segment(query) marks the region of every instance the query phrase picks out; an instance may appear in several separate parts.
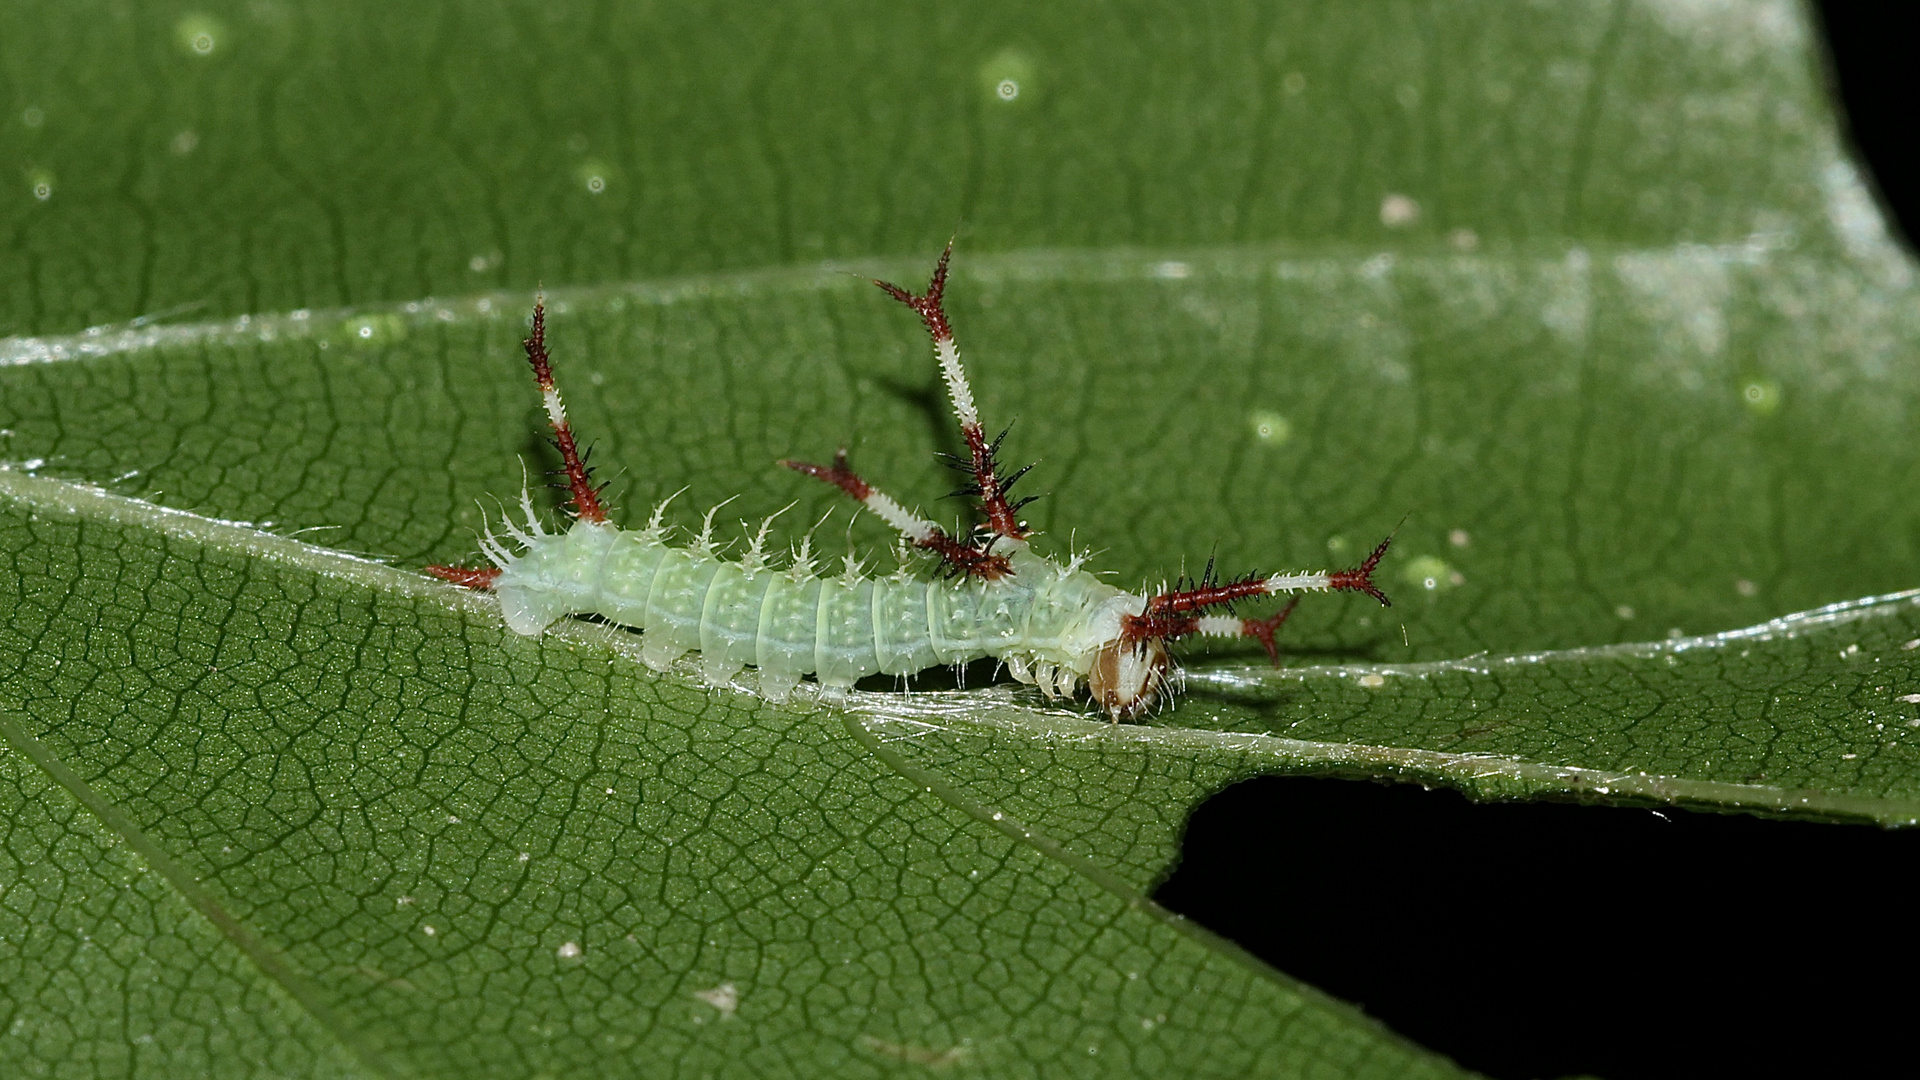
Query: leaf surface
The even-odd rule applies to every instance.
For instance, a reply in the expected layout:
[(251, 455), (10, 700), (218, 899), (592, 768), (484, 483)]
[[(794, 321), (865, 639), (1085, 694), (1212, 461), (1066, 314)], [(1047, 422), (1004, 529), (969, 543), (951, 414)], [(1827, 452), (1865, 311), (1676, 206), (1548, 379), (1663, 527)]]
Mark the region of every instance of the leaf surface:
[[(1211, 790), (1258, 771), (1314, 772), (1453, 785), (1477, 796), (1652, 802), (1908, 825), (1920, 811), (1914, 483), (1915, 285), (1838, 144), (1796, 7), (1666, 4), (1510, 7), (1134, 9), (1010, 19), (857, 5), (747, 20), (725, 13), (500, 4), (457, 19), (395, 7), (12, 15), (0, 55), (24, 104), (0, 135), (24, 169), (0, 258), (0, 482), (0, 806), (0, 1059), (96, 1072), (463, 1076), (733, 1070), (741, 1074), (1450, 1075), (1452, 1067), (1153, 906), (1188, 810)], [(1287, 627), (1287, 667), (1235, 646), (1192, 651), (1186, 693), (1148, 725), (1116, 728), (1008, 686), (770, 702), (640, 666), (632, 634), (582, 623), (535, 642), (506, 633), (489, 601), (427, 581), (418, 566), (471, 559), (490, 502), (555, 464), (517, 351), (531, 288), (549, 282), (557, 370), (625, 524), (684, 486), (669, 520), (780, 518), (774, 536), (839, 551), (884, 551), (885, 532), (771, 462), (846, 446), (873, 481), (948, 520), (952, 431), (915, 321), (860, 279), (919, 280), (958, 211), (967, 219), (949, 302), (981, 402), (1048, 495), (1029, 512), (1053, 551), (1087, 548), (1128, 587), (1217, 563), (1228, 572), (1350, 563), (1401, 521), (1384, 575), (1396, 606), (1315, 597)], [(49, 76), (32, 41), (59, 40), (107, 82)]]

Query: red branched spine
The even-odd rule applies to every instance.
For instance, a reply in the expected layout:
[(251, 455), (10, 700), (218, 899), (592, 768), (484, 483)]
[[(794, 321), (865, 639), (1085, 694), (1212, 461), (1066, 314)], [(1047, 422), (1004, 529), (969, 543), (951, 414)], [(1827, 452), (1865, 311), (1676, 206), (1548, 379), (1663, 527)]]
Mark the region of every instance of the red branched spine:
[(1279, 662), (1276, 640), (1278, 630), (1291, 614), (1300, 601), (1302, 596), (1295, 594), (1280, 611), (1264, 619), (1244, 618), (1241, 632), (1242, 636), (1253, 637), (1261, 643), (1273, 664), (1277, 667)]
[(1175, 640), (1192, 635), (1198, 630), (1199, 617), (1188, 614), (1153, 613), (1151, 605), (1145, 614), (1123, 616), (1122, 629), (1124, 639), (1130, 641), (1142, 641), (1148, 639)]
[(554, 381), (544, 339), (544, 297), (539, 297), (534, 306), (531, 335), (523, 344), (547, 410), (556, 445), (561, 455), (574, 517), (593, 524), (607, 521), (607, 514), (571, 431), (560, 395)]
[[(1391, 535), (1380, 543), (1359, 566), (1338, 572), (1247, 577), (1221, 585), (1213, 579), (1212, 563), (1194, 587), (1166, 589), (1149, 599), (1142, 614), (1124, 618), (1122, 626), (1123, 639), (1137, 642), (1152, 639), (1168, 641), (1196, 634), (1209, 636), (1250, 637), (1259, 641), (1277, 665), (1276, 634), (1297, 605), (1302, 591), (1356, 591), (1368, 594), (1385, 606), (1391, 606), (1388, 597), (1372, 582), (1372, 575), (1393, 540)], [(1279, 592), (1296, 593), (1278, 613), (1265, 618), (1241, 618), (1228, 615), (1211, 616), (1202, 614), (1206, 609)]]
[(856, 500), (864, 504), (869, 500), (873, 489), (866, 481), (850, 470), (847, 452), (844, 447), (837, 451), (831, 466), (825, 466), (781, 458), (777, 463), (790, 469), (834, 485)]
[[(554, 442), (561, 455), (573, 514), (579, 520), (595, 524), (607, 522), (607, 513), (571, 430), (553, 375), (545, 343), (544, 297), (538, 297), (533, 310), (531, 334), (523, 343), (527, 358), (535, 376), (554, 435)], [(429, 566), (427, 572), (459, 586), (477, 590), (491, 590), (502, 571), (498, 568), (477, 568)]]
[(995, 534), (1013, 539), (1025, 539), (1030, 533), (1018, 520), (1015, 508), (1005, 493), (1014, 478), (1001, 477), (995, 457), (999, 442), (986, 440), (969, 384), (960, 365), (957, 348), (942, 302), (953, 244), (950, 240), (938, 261), (926, 292), (918, 295), (889, 282), (877, 280), (873, 283), (919, 314), (933, 340), (964, 437), (969, 447), (974, 484), (989, 529)]
[(1013, 571), (1010, 561), (1004, 556), (970, 546), (955, 539), (943, 530), (917, 545), (935, 553), (958, 575), (992, 581), (1011, 575)]
[(911, 513), (889, 496), (877, 490), (850, 469), (846, 450), (842, 447), (836, 454), (831, 465), (819, 465), (788, 459), (779, 460), (779, 464), (837, 487), (896, 528), (915, 546), (936, 553), (955, 573), (994, 581), (1013, 572), (1007, 557), (961, 542), (934, 524)]
[(1359, 591), (1371, 596), (1384, 607), (1391, 607), (1391, 601), (1372, 581), (1371, 576), (1394, 539), (1391, 535), (1380, 543), (1358, 567), (1329, 575), (1329, 589), (1341, 591)]
[(1271, 591), (1267, 578), (1260, 576), (1251, 576), (1224, 584), (1203, 583), (1200, 587), (1159, 593), (1148, 601), (1147, 615), (1157, 615), (1193, 612), (1247, 598), (1269, 595)]
[(953, 341), (953, 336), (942, 306), (942, 298), (948, 273), (953, 244), (951, 239), (939, 258), (925, 294), (918, 295), (891, 283), (874, 278), (874, 284), (918, 313), (934, 341)]
[(489, 590), (503, 571), (496, 567), (472, 568), (432, 565), (425, 568), (426, 572), (456, 585), (475, 590)]

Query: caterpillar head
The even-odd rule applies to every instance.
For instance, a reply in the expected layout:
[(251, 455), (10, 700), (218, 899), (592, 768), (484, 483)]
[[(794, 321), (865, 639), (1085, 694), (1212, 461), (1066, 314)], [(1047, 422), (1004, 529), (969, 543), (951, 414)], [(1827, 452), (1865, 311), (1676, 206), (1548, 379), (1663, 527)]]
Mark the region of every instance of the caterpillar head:
[(1088, 676), (1089, 692), (1094, 702), (1106, 709), (1115, 722), (1131, 720), (1146, 712), (1156, 703), (1166, 686), (1171, 657), (1163, 641), (1159, 638), (1129, 639), (1122, 637), (1107, 642), (1096, 651)]

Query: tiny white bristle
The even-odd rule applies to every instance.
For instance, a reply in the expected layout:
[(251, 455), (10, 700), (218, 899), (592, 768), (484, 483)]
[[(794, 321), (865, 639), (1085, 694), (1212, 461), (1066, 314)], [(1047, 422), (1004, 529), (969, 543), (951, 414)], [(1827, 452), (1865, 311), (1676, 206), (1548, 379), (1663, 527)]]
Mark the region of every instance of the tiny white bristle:
[(514, 557), (493, 536), (490, 531), (483, 534), (480, 539), (480, 545), (484, 553), (495, 566), (504, 569), (514, 561)]
[(740, 497), (736, 495), (724, 500), (709, 509), (704, 516), (700, 533), (689, 547), (702, 554), (711, 554), (714, 550), (712, 540), (713, 520), (718, 511)]
[(520, 506), (526, 521), (528, 530), (533, 536), (543, 536), (547, 535), (536, 515), (529, 491), (524, 486), (520, 495)]
[(510, 517), (503, 513), (501, 520), (501, 527), (512, 539), (524, 547), (532, 546), (533, 538), (521, 529)]
[(789, 576), (796, 582), (805, 582), (815, 577), (814, 559), (811, 547), (812, 532), (803, 536), (799, 548), (793, 555), (791, 564), (788, 569)]
[(671, 503), (688, 489), (684, 487), (669, 495), (656, 506), (649, 517), (649, 521), (642, 534), (649, 540), (657, 541), (665, 536), (669, 529), (664, 523), (664, 516)]
[(764, 519), (759, 528), (750, 541), (748, 548), (739, 561), (743, 572), (750, 576), (765, 568), (768, 562), (765, 552), (765, 544), (774, 520), (795, 504), (791, 503)]

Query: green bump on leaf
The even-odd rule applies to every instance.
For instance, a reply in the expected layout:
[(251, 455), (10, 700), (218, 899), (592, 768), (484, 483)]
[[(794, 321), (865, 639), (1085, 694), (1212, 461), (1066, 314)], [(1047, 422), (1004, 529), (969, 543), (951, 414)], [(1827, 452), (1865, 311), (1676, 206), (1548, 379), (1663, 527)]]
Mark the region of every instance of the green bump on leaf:
[(1399, 577), (1404, 586), (1430, 592), (1453, 588), (1464, 583), (1464, 577), (1443, 559), (1430, 554), (1409, 557), (1400, 569)]
[(346, 345), (389, 346), (408, 333), (408, 323), (396, 314), (388, 313), (344, 319), (336, 329), (334, 340)]
[(1292, 430), (1290, 422), (1281, 414), (1267, 410), (1254, 412), (1251, 422), (1255, 439), (1262, 444), (1276, 447), (1285, 444), (1291, 436)]
[(1782, 392), (1779, 383), (1774, 380), (1763, 377), (1756, 377), (1745, 383), (1741, 388), (1741, 395), (1748, 409), (1758, 416), (1768, 416), (1777, 411), (1781, 404)]
[(197, 57), (211, 56), (226, 44), (228, 33), (226, 25), (219, 19), (204, 13), (192, 13), (181, 18), (175, 25), (174, 33), (178, 46), (189, 55)]
[(984, 100), (992, 105), (1008, 108), (1031, 108), (1037, 100), (1041, 88), (1038, 79), (1038, 69), (1033, 59), (1022, 50), (1009, 48), (998, 51), (981, 64), (978, 74)]
[[(1845, 158), (1797, 7), (1677, 4), (1610, 7), (1229, 5), (1196, 22), (1179, 11), (943, 11), (861, 2), (742, 23), (698, 6), (582, 12), (514, 0), (493, 13), (433, 23), (392, 4), (129, 11), (120, 24), (59, 4), (0, 11), (0, 59), (18, 101), (0, 136), (16, 180), (0, 208), (0, 685), (0, 1061), (170, 1076), (646, 1076), (658, 1067), (762, 1075), (1459, 1075), (1445, 1062), (1153, 906), (1189, 809), (1214, 789), (1260, 771), (1403, 779), (1495, 798), (1559, 797), (1910, 825), (1920, 816), (1920, 458), (1909, 419), (1920, 406), (1920, 285)], [(548, 285), (555, 367), (625, 525), (684, 485), (669, 518), (691, 527), (714, 502), (753, 522), (797, 499), (775, 547), (844, 503), (770, 463), (847, 445), (876, 484), (944, 515), (950, 430), (920, 331), (861, 278), (917, 279), (960, 220), (950, 307), (982, 404), (1050, 495), (1029, 509), (1042, 545), (1091, 547), (1122, 584), (1164, 580), (1214, 557), (1224, 572), (1349, 565), (1404, 519), (1381, 576), (1396, 604), (1312, 596), (1287, 625), (1278, 671), (1254, 648), (1191, 649), (1186, 693), (1147, 725), (1114, 727), (1010, 687), (770, 702), (644, 667), (631, 633), (577, 623), (536, 641), (507, 634), (489, 600), (427, 580), (419, 566), (473, 561), (490, 502), (554, 466), (518, 345), (534, 288)], [(815, 542), (881, 550), (884, 529), (836, 518)]]

